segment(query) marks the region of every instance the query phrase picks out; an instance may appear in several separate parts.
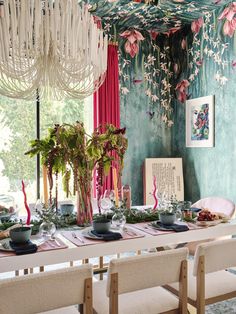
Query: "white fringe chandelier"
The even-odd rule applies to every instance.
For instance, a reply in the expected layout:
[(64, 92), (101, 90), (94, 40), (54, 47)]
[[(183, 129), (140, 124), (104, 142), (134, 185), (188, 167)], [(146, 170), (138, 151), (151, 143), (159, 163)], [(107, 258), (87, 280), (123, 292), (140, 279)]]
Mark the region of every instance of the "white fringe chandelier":
[(107, 66), (107, 36), (104, 36), (103, 31), (98, 28), (88, 10), (86, 5), (80, 3), (76, 0), (0, 0), (0, 94), (13, 98), (26, 99), (35, 99), (37, 89), (42, 97), (49, 94), (55, 99), (68, 98), (83, 99), (97, 90), (104, 80)]

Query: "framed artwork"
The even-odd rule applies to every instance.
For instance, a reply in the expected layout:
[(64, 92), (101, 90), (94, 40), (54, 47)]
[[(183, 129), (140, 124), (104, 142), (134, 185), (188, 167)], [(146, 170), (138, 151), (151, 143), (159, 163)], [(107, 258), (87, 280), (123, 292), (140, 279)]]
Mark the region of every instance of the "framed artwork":
[(183, 173), (182, 158), (146, 158), (144, 162), (143, 173), (143, 181), (144, 201), (144, 205), (154, 205), (154, 199), (153, 195), (154, 183), (153, 184), (154, 176), (156, 179), (156, 186), (159, 193), (165, 193), (169, 197), (174, 195), (178, 201), (184, 201), (184, 188)]
[(186, 101), (186, 147), (214, 147), (214, 96), (209, 96), (192, 99)]

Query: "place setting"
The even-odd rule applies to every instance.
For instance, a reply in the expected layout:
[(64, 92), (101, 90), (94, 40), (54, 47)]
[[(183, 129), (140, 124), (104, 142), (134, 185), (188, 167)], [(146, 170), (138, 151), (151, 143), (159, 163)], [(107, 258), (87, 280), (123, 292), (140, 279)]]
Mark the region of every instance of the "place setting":
[(31, 235), (32, 231), (32, 227), (27, 225), (23, 226), (17, 225), (7, 230), (2, 234), (2, 238), (0, 241), (0, 257), (3, 257), (11, 255), (23, 255), (52, 250), (62, 249), (67, 247), (62, 240), (58, 238), (53, 235), (48, 236), (42, 235), (44, 234)]
[(82, 230), (67, 231), (63, 231), (61, 234), (67, 239), (77, 246), (83, 246), (100, 243), (101, 242), (115, 241), (120, 240), (133, 239), (138, 238), (146, 236), (139, 232), (129, 225), (125, 225), (125, 220), (121, 220), (117, 218), (118, 216), (111, 220), (103, 216), (99, 216), (93, 221), (91, 226), (86, 228)]

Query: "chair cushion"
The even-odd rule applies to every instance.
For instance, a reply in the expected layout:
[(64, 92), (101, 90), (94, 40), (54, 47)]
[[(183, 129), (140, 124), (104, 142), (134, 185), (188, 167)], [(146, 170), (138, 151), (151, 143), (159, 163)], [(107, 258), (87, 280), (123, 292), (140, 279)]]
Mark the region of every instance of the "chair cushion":
[[(164, 289), (160, 287), (153, 287), (155, 288), (150, 288), (127, 293), (119, 295), (119, 314), (154, 314), (163, 312), (168, 311), (172, 309), (177, 309), (179, 305), (179, 300), (175, 296)], [(95, 311), (99, 314), (109, 314), (109, 299), (106, 295), (106, 289), (107, 281), (105, 280), (103, 281), (95, 282), (93, 288), (93, 307)]]
[(68, 306), (70, 307), (65, 307), (58, 309), (48, 311), (39, 313), (37, 314), (79, 314), (78, 310), (78, 306)]
[[(205, 297), (206, 299), (221, 295), (235, 291), (236, 291), (236, 275), (224, 270), (220, 271), (219, 271), (212, 273), (206, 274), (205, 287)], [(188, 295), (192, 300), (196, 300), (196, 277), (193, 276), (193, 261), (189, 261), (188, 266)], [(170, 286), (177, 290), (179, 286), (178, 283), (168, 285)]]

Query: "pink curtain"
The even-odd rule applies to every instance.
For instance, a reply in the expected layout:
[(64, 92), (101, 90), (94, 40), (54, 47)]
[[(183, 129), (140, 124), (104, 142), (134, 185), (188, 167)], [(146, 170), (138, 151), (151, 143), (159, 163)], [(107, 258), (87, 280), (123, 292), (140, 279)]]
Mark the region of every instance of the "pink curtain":
[[(119, 81), (118, 58), (118, 47), (114, 45), (108, 45), (108, 58), (106, 78), (104, 82), (97, 92), (94, 95), (94, 128), (98, 127), (101, 124), (107, 124), (107, 123), (115, 125), (116, 127), (120, 127), (120, 109), (119, 86)], [(102, 193), (107, 189), (113, 189), (112, 176), (112, 170), (106, 178), (104, 182), (103, 189)]]

